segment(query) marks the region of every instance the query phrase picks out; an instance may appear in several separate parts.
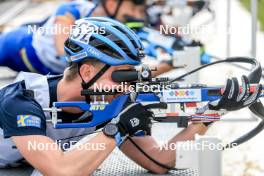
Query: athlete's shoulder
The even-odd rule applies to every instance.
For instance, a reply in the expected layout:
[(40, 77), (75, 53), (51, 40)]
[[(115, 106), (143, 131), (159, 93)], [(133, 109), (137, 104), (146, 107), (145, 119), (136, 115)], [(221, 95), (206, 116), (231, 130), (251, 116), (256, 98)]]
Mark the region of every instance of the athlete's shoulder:
[(41, 110), (41, 106), (34, 100), (34, 93), (24, 89), (23, 85), (23, 82), (20, 82), (9, 85), (1, 90), (1, 94), (0, 109), (1, 107), (3, 113), (5, 112), (9, 114), (13, 112), (15, 113), (18, 112), (31, 111)]
[(95, 6), (95, 4), (91, 2), (83, 0), (76, 0), (76, 1), (64, 3), (59, 6), (55, 14), (55, 16), (64, 16), (71, 15), (76, 20), (85, 17), (87, 17), (94, 8)]
[(34, 134), (45, 135), (45, 131), (46, 125), (45, 123), (46, 119), (45, 115), (40, 105), (32, 98), (32, 94), (23, 90), (22, 82), (19, 82), (6, 87), (1, 90), (0, 107), (0, 125), (4, 132), (4, 136), (6, 137), (26, 135), (32, 135)]

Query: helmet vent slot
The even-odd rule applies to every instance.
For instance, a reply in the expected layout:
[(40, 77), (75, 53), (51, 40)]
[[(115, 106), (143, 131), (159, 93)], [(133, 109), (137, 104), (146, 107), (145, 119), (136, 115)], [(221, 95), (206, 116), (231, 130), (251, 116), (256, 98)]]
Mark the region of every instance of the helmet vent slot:
[(83, 50), (84, 49), (80, 46), (76, 44), (70, 40), (68, 39), (67, 41), (66, 39), (65, 46), (69, 49), (74, 53), (77, 53)]

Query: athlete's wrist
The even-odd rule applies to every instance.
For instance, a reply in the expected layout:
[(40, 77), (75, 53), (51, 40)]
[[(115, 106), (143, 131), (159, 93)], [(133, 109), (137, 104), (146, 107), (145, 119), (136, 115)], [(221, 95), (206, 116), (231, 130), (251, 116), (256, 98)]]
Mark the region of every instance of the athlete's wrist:
[(212, 122), (192, 122), (191, 124), (195, 126), (195, 127), (208, 128), (214, 123)]
[(116, 145), (117, 146), (119, 147), (123, 142), (124, 140), (124, 136), (123, 138), (120, 132), (120, 130), (117, 124), (113, 123), (110, 123), (106, 125), (103, 129), (103, 133), (108, 137), (109, 137), (113, 139), (115, 139)]
[(203, 125), (207, 127), (208, 128), (214, 123), (212, 122), (203, 122)]

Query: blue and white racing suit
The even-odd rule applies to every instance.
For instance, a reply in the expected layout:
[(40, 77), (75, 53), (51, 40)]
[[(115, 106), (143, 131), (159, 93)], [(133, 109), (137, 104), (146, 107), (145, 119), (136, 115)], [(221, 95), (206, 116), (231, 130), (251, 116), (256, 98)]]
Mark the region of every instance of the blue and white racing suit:
[(24, 71), (37, 72), (43, 74), (53, 73), (54, 74), (58, 73), (62, 73), (67, 65), (65, 61), (58, 56), (55, 45), (55, 40), (54, 38), (55, 32), (52, 32), (48, 29), (54, 29), (55, 18), (62, 18), (69, 17), (75, 20), (86, 17), (90, 16), (94, 10), (96, 6), (91, 2), (83, 0), (76, 1), (65, 3), (59, 6), (55, 13), (54, 13), (42, 27), (46, 32), (33, 31), (32, 28), (26, 27), (20, 27), (9, 32), (0, 35), (0, 66), (7, 66), (16, 71)]
[[(51, 119), (51, 114), (43, 111), (43, 108), (47, 108), (57, 101), (57, 85), (62, 76), (44, 76), (39, 74), (22, 72), (19, 75), (15, 83), (9, 85), (1, 89), (0, 90), (0, 151), (6, 151), (4, 152), (0, 152), (0, 168), (15, 167), (23, 164), (23, 157), (16, 148), (14, 143), (11, 137), (16, 136), (21, 136), (36, 135), (47, 136), (56, 141), (60, 141), (61, 146), (67, 147), (61, 149), (68, 149), (72, 141), (74, 143), (80, 140), (80, 135), (84, 135), (92, 133), (96, 128), (79, 128), (55, 129), (50, 121)], [(75, 114), (63, 112), (59, 112), (57, 117), (66, 120), (74, 119), (80, 117), (81, 114)]]

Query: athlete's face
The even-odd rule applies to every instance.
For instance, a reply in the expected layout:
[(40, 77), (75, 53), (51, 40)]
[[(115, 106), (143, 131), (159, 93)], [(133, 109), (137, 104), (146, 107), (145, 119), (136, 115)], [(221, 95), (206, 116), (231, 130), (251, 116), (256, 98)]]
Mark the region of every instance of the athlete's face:
[[(125, 22), (125, 16), (128, 16), (140, 19), (145, 18), (145, 5), (137, 5), (132, 2), (133, 1), (128, 0), (124, 0), (121, 5), (118, 11), (116, 18), (117, 19), (120, 21)], [(116, 9), (118, 4), (116, 0), (110, 0), (106, 2), (108, 3), (107, 6), (108, 10), (112, 13), (110, 14), (114, 14), (114, 13)]]
[[(96, 82), (91, 88), (92, 89), (96, 91), (100, 91), (97, 89), (102, 89), (105, 91), (110, 91), (116, 89), (119, 84), (121, 83), (117, 83), (112, 80), (112, 73), (117, 70), (119, 70), (130, 69), (134, 67), (127, 65), (124, 65), (120, 66), (113, 66), (108, 69)], [(87, 82), (93, 78), (99, 71), (102, 67), (102, 66), (95, 67), (91, 65), (85, 65), (81, 67), (80, 71), (83, 76), (82, 76), (85, 80)], [(111, 100), (121, 94), (117, 94), (113, 96), (105, 96), (105, 100), (107, 101), (111, 101)], [(102, 98), (99, 96), (98, 95), (97, 100), (99, 100)], [(124, 89), (123, 88), (124, 92), (126, 91), (125, 87)], [(118, 89), (122, 88), (119, 86)]]

